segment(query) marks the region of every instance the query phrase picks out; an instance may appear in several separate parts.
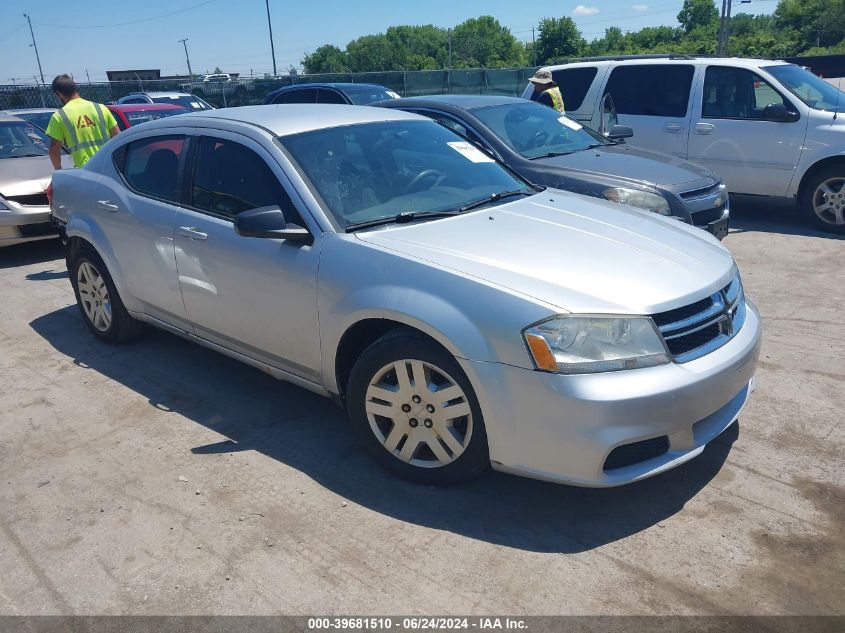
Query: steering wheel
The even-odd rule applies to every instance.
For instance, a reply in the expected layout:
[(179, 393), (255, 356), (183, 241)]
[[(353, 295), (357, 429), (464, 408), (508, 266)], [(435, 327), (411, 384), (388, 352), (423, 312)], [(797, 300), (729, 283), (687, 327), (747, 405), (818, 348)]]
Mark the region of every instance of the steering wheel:
[[(427, 169), (416, 175), (404, 189), (403, 193), (410, 193), (416, 190), (421, 182), (429, 178), (433, 178), (435, 182), (443, 176), (442, 172), (435, 169)], [(435, 185), (433, 181), (431, 186)]]
[(545, 144), (548, 139), (548, 133), (541, 130), (534, 134), (531, 139), (531, 147), (539, 147)]

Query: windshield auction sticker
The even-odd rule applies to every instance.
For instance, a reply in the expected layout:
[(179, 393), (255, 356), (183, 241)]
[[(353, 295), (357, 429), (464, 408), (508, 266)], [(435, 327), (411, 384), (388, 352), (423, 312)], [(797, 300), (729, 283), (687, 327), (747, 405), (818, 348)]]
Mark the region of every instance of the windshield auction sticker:
[(565, 116), (563, 116), (558, 119), (560, 123), (569, 128), (576, 131), (582, 129), (582, 125), (575, 121)]
[(447, 145), (474, 163), (492, 163), (494, 160), (469, 142), (448, 142)]

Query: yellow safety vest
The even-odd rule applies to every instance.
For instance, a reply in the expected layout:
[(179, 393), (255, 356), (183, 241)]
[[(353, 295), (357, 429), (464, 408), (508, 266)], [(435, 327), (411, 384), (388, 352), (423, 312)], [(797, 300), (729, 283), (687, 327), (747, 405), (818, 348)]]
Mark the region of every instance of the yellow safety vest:
[(110, 138), (109, 130), (116, 125), (113, 114), (100, 104), (77, 98), (70, 101), (55, 113), (48, 124), (47, 131), (48, 136), (65, 144), (70, 152), (75, 167), (82, 167)]
[(550, 88), (546, 91), (551, 98), (553, 103), (554, 109), (561, 113), (565, 113), (564, 101), (561, 93), (560, 88), (555, 86)]

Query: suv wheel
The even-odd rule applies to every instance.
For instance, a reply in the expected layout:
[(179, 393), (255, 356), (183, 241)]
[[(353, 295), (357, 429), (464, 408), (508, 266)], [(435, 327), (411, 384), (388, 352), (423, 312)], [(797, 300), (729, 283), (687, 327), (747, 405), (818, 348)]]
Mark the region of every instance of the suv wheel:
[(835, 165), (822, 170), (813, 177), (808, 184), (802, 203), (805, 212), (820, 229), (827, 231), (839, 233), (845, 233), (845, 165)]
[(143, 323), (131, 317), (124, 307), (112, 279), (99, 255), (90, 247), (82, 247), (73, 256), (68, 267), (71, 281), (79, 309), (86, 324), (95, 336), (101, 340), (113, 344), (125, 342), (137, 337), (143, 330)]
[(450, 354), (415, 331), (400, 329), (386, 334), (367, 348), (354, 365), (347, 387), (347, 410), (354, 429), (367, 450), (381, 465), (395, 474), (418, 483), (433, 484), (453, 483), (476, 476), (490, 464), (485, 429), (478, 403), (469, 381), (457, 362)]

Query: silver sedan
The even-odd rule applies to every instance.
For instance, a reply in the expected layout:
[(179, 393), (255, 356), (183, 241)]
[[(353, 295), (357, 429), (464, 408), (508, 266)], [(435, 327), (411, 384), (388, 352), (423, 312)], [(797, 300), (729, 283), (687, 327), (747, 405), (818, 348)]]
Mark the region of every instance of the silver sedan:
[(83, 169), (56, 173), (52, 211), (66, 233), (70, 277), (83, 318), (94, 335), (109, 344), (132, 340), (150, 323), (345, 404), (352, 428), (371, 455), (391, 472), (424, 483), (448, 483), (468, 478), (487, 468), (585, 486), (612, 486), (644, 478), (687, 461), (737, 419), (751, 391), (761, 336), (758, 312), (745, 296), (735, 260), (715, 239), (692, 227), (632, 208), (528, 184), (474, 146), (433, 121), (403, 112), (352, 106), (285, 105), (232, 108), (154, 121), (113, 138)]

